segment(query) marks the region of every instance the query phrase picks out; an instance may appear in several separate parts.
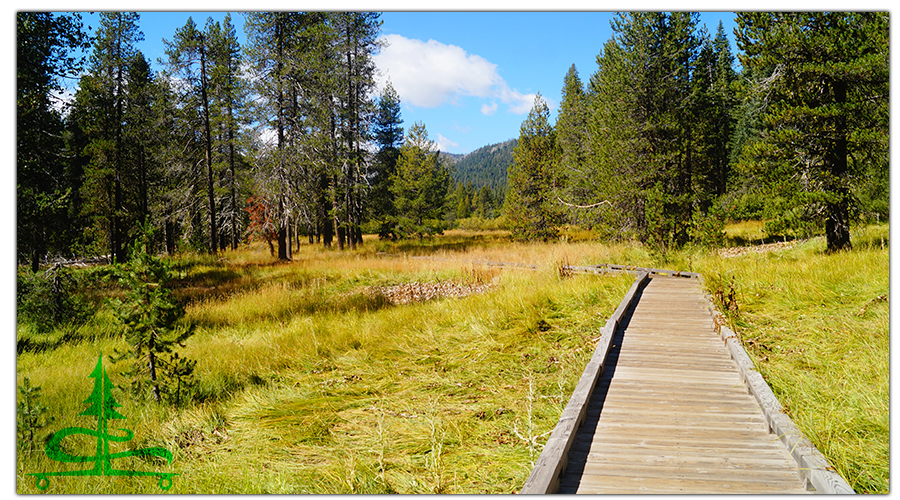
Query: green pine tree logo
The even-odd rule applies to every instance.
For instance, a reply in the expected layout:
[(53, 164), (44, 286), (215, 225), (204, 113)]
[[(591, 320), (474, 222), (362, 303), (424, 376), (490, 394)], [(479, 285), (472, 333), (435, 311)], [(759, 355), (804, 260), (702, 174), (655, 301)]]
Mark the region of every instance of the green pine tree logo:
[[(160, 488), (167, 491), (172, 485), (172, 477), (178, 474), (172, 473), (113, 469), (112, 460), (132, 456), (154, 456), (166, 459), (170, 464), (174, 455), (165, 448), (153, 447), (114, 453), (110, 453), (109, 442), (127, 442), (133, 438), (133, 434), (130, 430), (119, 428), (115, 434), (110, 433), (108, 425), (110, 420), (127, 419), (116, 410), (122, 407), (114, 398), (111, 391), (112, 385), (102, 364), (102, 353), (95, 368), (89, 377), (94, 379), (94, 386), (91, 394), (84, 402), (90, 406), (78, 416), (92, 416), (97, 418), (97, 425), (95, 429), (80, 427), (68, 427), (53, 434), (46, 444), (45, 451), (48, 458), (61, 462), (80, 463), (93, 462), (93, 468), (69, 471), (34, 473), (28, 474), (36, 477), (36, 486), (43, 491), (49, 487), (49, 476), (154, 476), (158, 478)], [(66, 437), (75, 434), (81, 434), (97, 437), (95, 455), (73, 455), (63, 450), (61, 444)]]

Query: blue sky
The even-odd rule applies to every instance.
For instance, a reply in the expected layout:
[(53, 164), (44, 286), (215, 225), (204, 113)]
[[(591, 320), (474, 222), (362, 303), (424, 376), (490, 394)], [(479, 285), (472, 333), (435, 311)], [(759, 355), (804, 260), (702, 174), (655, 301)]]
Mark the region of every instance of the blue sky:
[[(555, 119), (565, 73), (574, 63), (583, 82), (587, 82), (596, 67), (596, 56), (611, 35), (610, 22), (614, 12), (571, 11), (567, 12), (417, 12), (387, 11), (382, 14), (382, 37), (389, 43), (376, 57), (379, 88), (389, 78), (401, 98), (401, 117), (407, 130), (416, 122), (424, 123), (431, 139), (445, 152), (468, 153), (482, 146), (518, 137), (519, 129), (538, 93), (546, 100)], [(162, 68), (156, 61), (165, 57), (163, 39), (171, 39), (176, 29), (183, 26), (189, 16), (202, 28), (209, 17), (221, 22), (226, 12), (156, 12), (140, 12), (140, 27), (145, 39), (137, 44), (156, 69)], [(734, 15), (729, 12), (707, 12), (701, 14), (701, 21), (713, 35), (721, 19), (731, 39)], [(232, 20), (243, 43), (243, 15), (233, 12)], [(92, 17), (88, 16), (84, 22), (90, 26)]]

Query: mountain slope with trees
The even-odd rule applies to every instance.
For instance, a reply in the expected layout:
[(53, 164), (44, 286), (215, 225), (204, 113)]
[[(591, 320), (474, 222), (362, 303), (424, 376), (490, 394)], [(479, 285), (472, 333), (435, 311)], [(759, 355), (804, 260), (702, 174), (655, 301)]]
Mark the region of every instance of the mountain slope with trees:
[(512, 152), (519, 139), (512, 139), (501, 143), (488, 145), (475, 150), (454, 162), (452, 175), (454, 183), (470, 184), (479, 189), (485, 185), (497, 193), (505, 191), (507, 184), (507, 171), (512, 162)]

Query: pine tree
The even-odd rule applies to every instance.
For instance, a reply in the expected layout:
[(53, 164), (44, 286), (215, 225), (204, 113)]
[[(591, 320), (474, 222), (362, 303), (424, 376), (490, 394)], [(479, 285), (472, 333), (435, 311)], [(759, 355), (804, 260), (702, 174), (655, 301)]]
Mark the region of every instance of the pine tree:
[(396, 233), (404, 237), (432, 235), (442, 233), (444, 224), (441, 220), (449, 187), (449, 172), (440, 159), (440, 154), (433, 142), (428, 139), (428, 134), (424, 124), (418, 121), (411, 128), (400, 150), (396, 173), (393, 178), (391, 190), (395, 197), (395, 205), (397, 212)]
[(549, 240), (556, 237), (563, 220), (555, 189), (558, 174), (559, 148), (556, 142), (556, 134), (549, 122), (549, 109), (546, 102), (539, 93), (535, 99), (534, 104), (526, 119), (521, 126), (519, 139), (513, 153), (513, 161), (508, 175), (509, 185), (506, 200), (506, 213), (514, 238), (526, 240)]
[[(719, 23), (715, 39), (705, 39), (700, 52), (693, 80), (697, 100), (694, 107), (695, 125), (696, 162), (697, 167), (694, 171), (694, 185), (699, 186), (702, 193), (712, 196), (722, 196), (726, 192), (730, 169), (730, 154), (729, 143), (734, 132), (734, 109), (736, 105), (736, 96), (732, 87), (738, 76), (732, 67), (734, 59), (722, 24)], [(700, 201), (706, 209), (710, 203), (707, 198)]]
[(179, 323), (184, 315), (184, 307), (172, 299), (168, 286), (171, 279), (171, 271), (166, 262), (150, 253), (148, 246), (150, 238), (146, 231), (135, 245), (131, 260), (116, 270), (117, 277), (126, 290), (124, 299), (114, 299), (110, 302), (116, 318), (124, 327), (130, 350), (117, 356), (116, 361), (130, 359), (132, 363), (129, 372), (135, 392), (142, 395), (148, 389), (155, 401), (160, 402), (166, 396), (176, 404), (181, 401), (182, 390), (187, 387), (195, 362), (186, 358), (181, 358), (172, 350), (177, 346), (183, 346), (183, 342), (193, 334), (193, 326)]
[(89, 61), (89, 73), (81, 78), (77, 96), (90, 140), (88, 148), (91, 160), (86, 175), (85, 187), (86, 206), (103, 226), (96, 229), (107, 238), (110, 258), (114, 261), (123, 262), (127, 260), (127, 249), (134, 236), (131, 232), (136, 227), (132, 207), (127, 206), (128, 190), (135, 187), (124, 181), (132, 173), (133, 165), (129, 163), (126, 148), (127, 128), (131, 126), (125, 120), (128, 91), (127, 79), (130, 65), (136, 60), (135, 44), (144, 38), (138, 26), (139, 14), (132, 12), (102, 12)]
[(743, 167), (786, 198), (789, 204), (775, 222), (790, 228), (793, 219), (799, 221), (811, 219), (823, 227), (829, 252), (851, 249), (849, 226), (856, 203), (853, 193), (858, 178), (874, 168), (879, 171), (887, 168), (889, 52), (889, 15), (882, 12), (831, 12), (827, 13), (739, 13), (737, 38), (742, 66), (760, 76), (754, 89), (764, 105), (762, 120), (764, 127), (761, 137), (749, 144), (750, 154), (755, 160)]
[(400, 148), (403, 143), (403, 135), (402, 120), (400, 114), (400, 97), (389, 80), (385, 86), (378, 100), (373, 125), (374, 143), (379, 148), (374, 158), (372, 188), (368, 198), (373, 219), (378, 221), (379, 238), (389, 238), (393, 236), (392, 232), (395, 222), (396, 214), (394, 208), (393, 198), (390, 191), (391, 181), (396, 172), (396, 167), (400, 152)]
[(69, 237), (80, 232), (76, 225), (75, 231), (65, 230), (74, 226), (68, 209), (77, 195), (77, 186), (72, 186), (72, 175), (65, 171), (66, 162), (61, 158), (65, 152), (63, 137), (63, 119), (55, 109), (54, 92), (62, 87), (60, 78), (73, 75), (80, 68), (80, 61), (70, 55), (71, 50), (87, 45), (78, 13), (70, 16), (36, 12), (18, 12), (16, 16), (16, 220), (17, 227), (16, 244), (19, 259), (29, 261), (33, 273), (37, 271), (47, 252), (68, 250), (71, 244)]
[(587, 127), (589, 108), (589, 97), (586, 93), (574, 63), (565, 76), (559, 113), (555, 127), (560, 150), (560, 171), (565, 176), (565, 180), (560, 180), (562, 196), (567, 207), (571, 209), (571, 220), (589, 224), (590, 217), (584, 217), (584, 206), (590, 204), (586, 201), (590, 198), (595, 180), (586, 167), (588, 154), (588, 138)]
[(612, 234), (621, 236), (634, 235), (658, 249), (685, 243), (689, 239), (693, 206), (705, 195), (695, 183), (697, 170), (696, 145), (698, 133), (693, 82), (700, 44), (696, 31), (697, 15), (689, 13), (636, 12), (620, 15), (612, 21), (613, 35), (598, 58), (598, 71), (591, 77), (590, 88), (592, 109), (588, 124), (591, 172), (596, 185), (587, 200), (596, 207), (605, 206), (600, 219)]
[(220, 225), (220, 248), (224, 248), (228, 242), (233, 250), (237, 248), (242, 232), (242, 211), (240, 201), (245, 190), (242, 181), (242, 167), (246, 166), (243, 157), (243, 137), (242, 128), (250, 123), (246, 114), (248, 110), (249, 85), (241, 75), (243, 61), (236, 31), (231, 21), (231, 15), (227, 14), (221, 24), (208, 20), (206, 29), (210, 47), (209, 59), (211, 64), (210, 75), (211, 106), (214, 110), (211, 118), (216, 138), (214, 142), (223, 168), (220, 178), (220, 187), (227, 193), (220, 202), (222, 219)]
[(200, 114), (196, 129), (199, 133), (203, 150), (203, 158), (206, 172), (205, 187), (207, 198), (208, 232), (207, 251), (214, 255), (217, 250), (218, 224), (214, 187), (215, 173), (213, 169), (210, 100), (209, 84), (210, 78), (210, 41), (207, 33), (201, 31), (190, 16), (184, 26), (177, 30), (172, 41), (165, 41), (169, 65), (174, 75), (189, 85), (189, 100), (197, 103), (200, 109)]

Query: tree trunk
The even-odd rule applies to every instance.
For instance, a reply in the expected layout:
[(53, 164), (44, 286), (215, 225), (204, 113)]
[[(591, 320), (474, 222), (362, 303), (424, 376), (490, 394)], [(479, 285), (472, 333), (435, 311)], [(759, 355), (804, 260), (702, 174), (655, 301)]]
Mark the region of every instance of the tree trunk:
[[(827, 253), (851, 249), (849, 225), (849, 192), (844, 183), (846, 179), (848, 168), (848, 154), (846, 116), (840, 115), (836, 117), (834, 144), (831, 150), (826, 153), (826, 168), (829, 173), (829, 183), (833, 183), (828, 190), (839, 196), (839, 201), (826, 204), (826, 233)], [(835, 95), (834, 100), (839, 105), (845, 104), (847, 96), (846, 83), (842, 81), (836, 81), (832, 83)]]
[(201, 37), (200, 59), (201, 65), (201, 88), (202, 108), (204, 123), (205, 157), (207, 172), (207, 186), (210, 220), (209, 252), (216, 255), (217, 249), (217, 238), (218, 234), (216, 224), (215, 196), (214, 192), (212, 158), (212, 146), (208, 97), (207, 92), (206, 65), (205, 40)]

